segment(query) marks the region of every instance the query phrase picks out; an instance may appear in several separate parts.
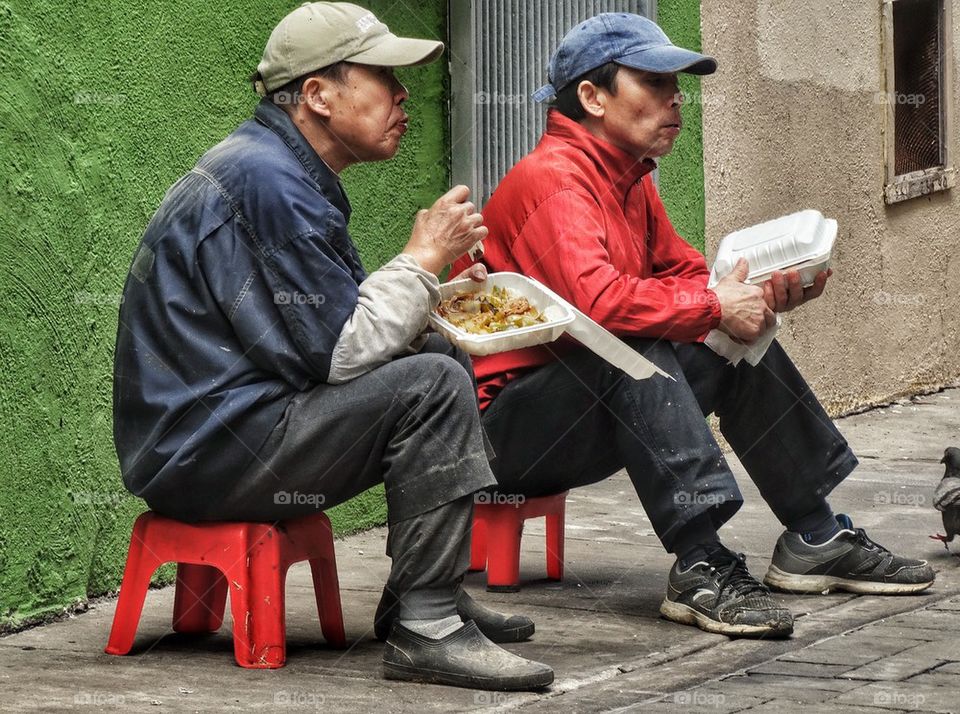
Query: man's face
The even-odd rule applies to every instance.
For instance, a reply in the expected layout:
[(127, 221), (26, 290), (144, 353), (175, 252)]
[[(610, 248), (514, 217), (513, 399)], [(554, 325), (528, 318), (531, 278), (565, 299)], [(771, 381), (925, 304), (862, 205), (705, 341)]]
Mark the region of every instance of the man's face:
[(617, 146), (639, 158), (657, 158), (670, 152), (681, 128), (682, 123), (680, 108), (682, 101), (676, 73), (661, 74), (643, 71), (621, 66), (616, 77), (616, 96), (604, 91), (604, 114), (596, 125), (598, 135)]
[(334, 86), (327, 129), (339, 145), (340, 150), (349, 163), (387, 160), (397, 153), (402, 136), (406, 133), (408, 117), (400, 106), (408, 97), (407, 89), (394, 77), (393, 68), (351, 64), (347, 68), (343, 83)]

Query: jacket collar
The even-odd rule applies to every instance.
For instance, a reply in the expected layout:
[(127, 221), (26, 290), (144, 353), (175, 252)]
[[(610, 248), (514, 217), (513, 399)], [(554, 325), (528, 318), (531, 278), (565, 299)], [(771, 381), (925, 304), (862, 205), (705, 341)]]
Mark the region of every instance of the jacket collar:
[(641, 160), (616, 146), (593, 135), (581, 125), (565, 116), (555, 109), (549, 109), (547, 119), (547, 134), (556, 138), (584, 152), (596, 165), (598, 170), (610, 184), (617, 188), (620, 194), (625, 196), (631, 187), (644, 176), (656, 168), (656, 163), (650, 158)]
[(281, 139), (297, 157), (308, 173), (318, 185), (322, 194), (344, 215), (345, 220), (349, 222), (351, 206), (337, 175), (321, 158), (298, 129), (285, 111), (264, 98), (258, 105), (254, 114), (255, 120), (278, 135)]

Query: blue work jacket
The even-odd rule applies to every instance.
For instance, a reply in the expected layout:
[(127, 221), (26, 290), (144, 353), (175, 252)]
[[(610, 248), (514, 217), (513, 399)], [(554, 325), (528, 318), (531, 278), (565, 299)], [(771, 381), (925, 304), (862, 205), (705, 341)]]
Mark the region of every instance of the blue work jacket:
[(364, 268), (347, 229), (351, 208), (336, 174), (319, 157), (283, 110), (263, 100), (250, 118), (200, 159), (194, 168), (169, 189), (140, 242), (126, 280), (120, 313), (114, 370), (114, 436), (125, 486), (154, 505), (190, 497), (190, 482), (202, 472), (205, 483), (229, 484), (240, 477), (280, 420), (293, 395), (327, 379), (334, 345), (357, 304)]

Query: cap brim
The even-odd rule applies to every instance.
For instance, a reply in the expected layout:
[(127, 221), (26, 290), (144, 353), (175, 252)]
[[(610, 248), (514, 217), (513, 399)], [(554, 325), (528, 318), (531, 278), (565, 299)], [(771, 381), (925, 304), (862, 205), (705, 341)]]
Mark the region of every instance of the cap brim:
[(390, 67), (410, 66), (428, 64), (438, 59), (444, 51), (444, 44), (438, 41), (400, 37), (391, 34), (387, 35), (373, 47), (369, 48), (358, 54), (345, 58), (345, 61), (360, 64)]
[(717, 61), (712, 57), (689, 50), (671, 45), (664, 45), (659, 47), (649, 48), (615, 59), (616, 63), (636, 69), (659, 73), (682, 72), (700, 75), (706, 75), (714, 73), (717, 68)]

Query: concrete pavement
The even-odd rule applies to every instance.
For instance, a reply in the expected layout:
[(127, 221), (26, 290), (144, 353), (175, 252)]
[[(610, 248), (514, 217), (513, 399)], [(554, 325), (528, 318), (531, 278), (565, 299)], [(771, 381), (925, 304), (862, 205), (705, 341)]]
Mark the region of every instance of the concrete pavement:
[[(114, 609), (114, 600), (95, 602), (86, 614), (0, 638), (0, 707), (5, 711), (127, 710), (188, 711), (461, 711), (465, 710), (715, 712), (821, 712), (960, 711), (960, 561), (926, 536), (941, 530), (940, 516), (931, 506), (932, 493), (944, 469), (938, 462), (946, 445), (960, 445), (960, 390), (950, 390), (840, 420), (841, 428), (860, 457), (862, 465), (830, 498), (835, 510), (847, 512), (879, 542), (896, 551), (930, 559), (939, 574), (933, 589), (917, 596), (782, 596), (797, 617), (794, 637), (779, 641), (732, 640), (661, 620), (658, 611), (672, 559), (660, 546), (625, 474), (573, 493), (568, 502), (565, 579), (561, 584), (545, 581), (543, 521), (529, 521), (523, 539), (522, 590), (514, 595), (485, 593), (483, 574), (468, 575), (467, 586), (483, 602), (534, 616), (538, 629), (533, 641), (509, 646), (513, 651), (554, 665), (558, 679), (545, 693), (494, 693), (384, 681), (377, 671), (382, 646), (372, 638), (372, 617), (388, 567), (381, 528), (336, 542), (348, 650), (327, 649), (319, 632), (308, 569), (303, 563), (290, 570), (287, 592), (288, 664), (279, 671), (242, 670), (233, 664), (229, 616), (219, 634), (197, 638), (174, 634), (170, 628), (173, 588), (150, 591), (132, 656), (114, 657), (102, 653)], [(780, 527), (734, 458), (729, 455), (748, 503), (721, 534), (728, 547), (745, 552), (753, 573), (763, 575)]]

